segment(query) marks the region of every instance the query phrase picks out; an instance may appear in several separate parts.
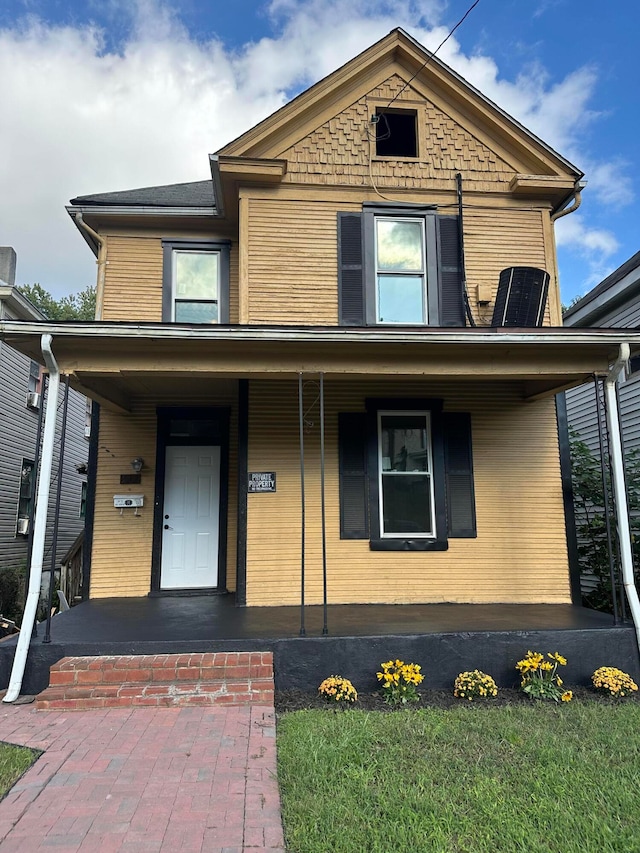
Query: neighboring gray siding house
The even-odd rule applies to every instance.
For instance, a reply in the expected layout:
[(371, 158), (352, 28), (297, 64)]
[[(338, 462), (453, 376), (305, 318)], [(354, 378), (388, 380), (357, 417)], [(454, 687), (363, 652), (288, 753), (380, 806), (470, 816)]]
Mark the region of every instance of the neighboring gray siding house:
[[(36, 484), (36, 441), (39, 412), (44, 403), (41, 366), (0, 340), (0, 487), (0, 570), (26, 564), (28, 535)], [(66, 438), (56, 560), (56, 566), (83, 528), (82, 503), (86, 490), (86, 475), (79, 473), (77, 467), (86, 465), (88, 453), (88, 437), (84, 436), (87, 419), (86, 398), (70, 389), (68, 406)], [(40, 312), (14, 287), (16, 256), (12, 248), (0, 246), (0, 319), (29, 320), (45, 320)], [(45, 571), (50, 566), (57, 475), (61, 433), (63, 396), (61, 392), (58, 413), (53, 487), (51, 491), (45, 557)]]
[[(629, 328), (638, 329), (640, 325), (640, 252), (638, 252), (566, 311), (563, 318), (564, 326), (585, 327)], [(620, 409), (625, 453), (640, 449), (640, 359), (632, 358), (630, 375), (619, 386)], [(589, 383), (566, 392), (567, 413), (569, 424), (579, 432), (581, 437), (594, 453), (599, 454), (599, 447), (593, 383)]]

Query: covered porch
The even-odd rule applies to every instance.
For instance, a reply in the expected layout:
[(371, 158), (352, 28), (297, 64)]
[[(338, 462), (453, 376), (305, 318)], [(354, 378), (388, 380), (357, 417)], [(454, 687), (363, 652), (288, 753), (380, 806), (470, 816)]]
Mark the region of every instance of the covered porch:
[[(236, 607), (234, 595), (170, 597), (166, 598), (114, 598), (88, 601), (52, 618), (51, 643), (43, 643), (44, 625), (31, 643), (22, 693), (38, 693), (48, 685), (49, 667), (63, 657), (93, 655), (178, 654), (223, 651), (273, 651), (276, 688), (315, 690), (322, 679), (333, 672), (351, 678), (361, 691), (375, 690), (375, 673), (382, 661), (397, 657), (421, 663), (429, 688), (449, 688), (460, 671), (478, 668), (490, 672), (501, 686), (512, 686), (516, 680), (515, 663), (529, 649), (559, 652), (568, 658), (566, 683), (587, 683), (594, 670), (600, 665), (616, 665), (638, 677), (640, 671), (634, 627), (629, 623), (614, 626), (611, 616), (573, 605), (515, 604), (329, 605), (327, 614), (328, 634), (323, 636), (323, 608), (319, 605), (301, 607)], [(0, 643), (0, 683), (7, 683), (15, 649), (16, 637)], [(303, 617), (306, 636), (299, 636)]]

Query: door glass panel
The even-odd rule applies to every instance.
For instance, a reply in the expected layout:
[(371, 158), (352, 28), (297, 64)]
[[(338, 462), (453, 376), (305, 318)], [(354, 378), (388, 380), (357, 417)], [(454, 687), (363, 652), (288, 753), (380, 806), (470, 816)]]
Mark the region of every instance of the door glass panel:
[(212, 419), (203, 418), (201, 419), (181, 419), (171, 419), (170, 424), (169, 433), (172, 438), (210, 439), (219, 433), (219, 429), (218, 422)]
[(418, 272), (423, 270), (423, 227), (420, 221), (393, 220), (381, 218), (376, 219), (377, 268), (381, 271), (400, 271)]
[(423, 276), (409, 276), (378, 275), (378, 322), (413, 324), (421, 324), (425, 323)]

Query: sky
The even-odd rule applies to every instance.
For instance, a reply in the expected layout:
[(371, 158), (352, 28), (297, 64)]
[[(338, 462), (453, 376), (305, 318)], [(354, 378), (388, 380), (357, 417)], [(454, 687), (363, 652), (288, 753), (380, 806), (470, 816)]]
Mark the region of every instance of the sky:
[[(37, 282), (58, 297), (95, 283), (96, 261), (63, 207), (77, 195), (207, 179), (209, 155), (399, 25), (433, 51), (472, 4), (470, 0), (233, 0), (4, 0), (0, 4), (0, 245), (13, 245), (18, 255), (17, 284)], [(634, 0), (617, 0), (605, 5), (594, 0), (481, 0), (437, 56), (579, 168), (588, 182), (579, 211), (556, 222), (562, 300), (566, 304), (591, 288), (640, 249), (636, 228), (640, 214), (640, 76), (637, 63), (640, 5)]]

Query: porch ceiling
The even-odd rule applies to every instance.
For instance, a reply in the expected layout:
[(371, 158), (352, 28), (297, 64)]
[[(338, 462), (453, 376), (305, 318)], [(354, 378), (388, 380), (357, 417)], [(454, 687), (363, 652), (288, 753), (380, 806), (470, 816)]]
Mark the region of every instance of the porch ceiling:
[(520, 381), (525, 400), (547, 395), (583, 382), (594, 373), (606, 373), (624, 341), (640, 352), (640, 333), (622, 330), (548, 329), (427, 329), (414, 327), (378, 329), (287, 327), (216, 327), (110, 323), (0, 323), (0, 334), (9, 344), (39, 362), (41, 334), (53, 335), (53, 351), (63, 373), (70, 374), (73, 386), (112, 409), (127, 411), (133, 398), (186, 393), (190, 385), (202, 394), (209, 381), (244, 378), (279, 378), (323, 372), (330, 379), (372, 378), (376, 376)]

